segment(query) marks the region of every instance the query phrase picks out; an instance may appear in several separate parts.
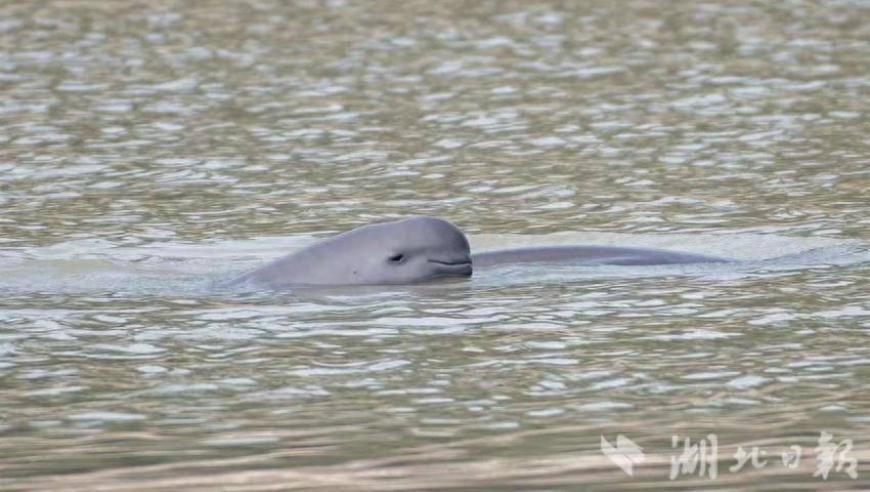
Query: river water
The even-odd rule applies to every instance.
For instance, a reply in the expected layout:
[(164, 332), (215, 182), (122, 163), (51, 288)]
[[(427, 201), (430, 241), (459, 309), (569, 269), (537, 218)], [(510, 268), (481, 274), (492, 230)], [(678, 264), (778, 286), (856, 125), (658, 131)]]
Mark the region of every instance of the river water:
[[(8, 1), (0, 5), (0, 490), (401, 490), (414, 489), (545, 490), (870, 488), (870, 50), (870, 5), (862, 1), (704, 2), (345, 2), (341, 1), (127, 2), (79, 1)], [(667, 248), (742, 260), (726, 266), (578, 268), (526, 267), (476, 273), (472, 280), (416, 287), (284, 292), (238, 292), (214, 287), (218, 282), (322, 237), (364, 224), (422, 214), (446, 217), (468, 233), (475, 250), (527, 244), (616, 244)], [(628, 474), (616, 465), (632, 458), (636, 464)], [(618, 449), (604, 455), (602, 438)]]

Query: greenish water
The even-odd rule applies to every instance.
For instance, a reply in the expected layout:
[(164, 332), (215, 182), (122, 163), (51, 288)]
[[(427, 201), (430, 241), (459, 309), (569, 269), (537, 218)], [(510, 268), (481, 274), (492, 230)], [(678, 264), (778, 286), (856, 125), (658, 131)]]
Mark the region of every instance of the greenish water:
[[(870, 484), (870, 236), (870, 5), (861, 1), (713, 2), (277, 2), (110, 2), (82, 1), (11, 1), (0, 4), (0, 490), (540, 489), (544, 490), (869, 488)], [(215, 283), (326, 235), (360, 225), (418, 214), (442, 216), (467, 231), (476, 250), (524, 244), (587, 243), (661, 247), (744, 259), (738, 266), (601, 269), (530, 267), (476, 275), (471, 281), (423, 287), (312, 292), (246, 293), (214, 289)], [(694, 443), (715, 435), (717, 473), (671, 475), (686, 437)], [(641, 446), (646, 457), (629, 476), (601, 452), (601, 436), (615, 444), (620, 433)], [(832, 434), (844, 468), (814, 477), (823, 457), (822, 432)], [(736, 456), (755, 447), (766, 465), (736, 467)], [(780, 459), (793, 445), (803, 450), (794, 468)]]

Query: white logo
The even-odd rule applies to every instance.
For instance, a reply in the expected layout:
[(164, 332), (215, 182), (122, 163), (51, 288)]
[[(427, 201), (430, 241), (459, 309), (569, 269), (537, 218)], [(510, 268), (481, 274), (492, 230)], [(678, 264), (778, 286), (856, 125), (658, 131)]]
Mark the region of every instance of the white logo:
[(601, 451), (606, 456), (623, 471), (630, 476), (633, 476), (633, 468), (635, 464), (639, 464), (645, 462), (645, 457), (641, 447), (622, 434), (618, 434), (616, 440), (616, 444), (615, 448), (602, 434), (601, 439)]

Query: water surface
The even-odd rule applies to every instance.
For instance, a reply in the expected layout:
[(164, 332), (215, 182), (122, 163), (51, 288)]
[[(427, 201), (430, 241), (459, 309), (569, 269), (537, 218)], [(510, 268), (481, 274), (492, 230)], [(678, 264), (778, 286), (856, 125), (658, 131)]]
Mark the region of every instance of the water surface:
[[(867, 488), (870, 484), (870, 300), (867, 232), (870, 221), (870, 10), (865, 2), (287, 2), (124, 2), (77, 1), (4, 2), (0, 18), (0, 488), (11, 490), (418, 489), (542, 489)], [(528, 244), (599, 243), (673, 248), (742, 259), (741, 267), (637, 269), (510, 269), (445, 285), (341, 292), (227, 292), (212, 283), (320, 238), (360, 225), (414, 214), (443, 216), (469, 233), (476, 249)], [(685, 437), (695, 441), (717, 436), (717, 474), (670, 476)], [(858, 460), (856, 480), (843, 469), (815, 477), (821, 432), (854, 442), (848, 456)], [(614, 442), (619, 433), (639, 444), (647, 456), (630, 477), (600, 452), (601, 435)], [(731, 471), (737, 452), (757, 447), (768, 465)], [(797, 444), (804, 451), (797, 467), (784, 466), (779, 455)]]

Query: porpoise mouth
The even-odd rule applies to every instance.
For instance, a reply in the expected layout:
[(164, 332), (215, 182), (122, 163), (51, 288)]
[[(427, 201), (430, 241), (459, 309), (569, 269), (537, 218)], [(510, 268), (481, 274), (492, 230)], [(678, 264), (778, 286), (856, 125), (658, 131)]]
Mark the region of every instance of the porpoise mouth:
[(472, 271), (472, 267), (471, 260), (466, 258), (467, 259), (444, 261), (442, 260), (428, 259), (428, 262), (441, 266), (446, 267), (445, 270), (454, 273), (462, 275), (471, 275)]

